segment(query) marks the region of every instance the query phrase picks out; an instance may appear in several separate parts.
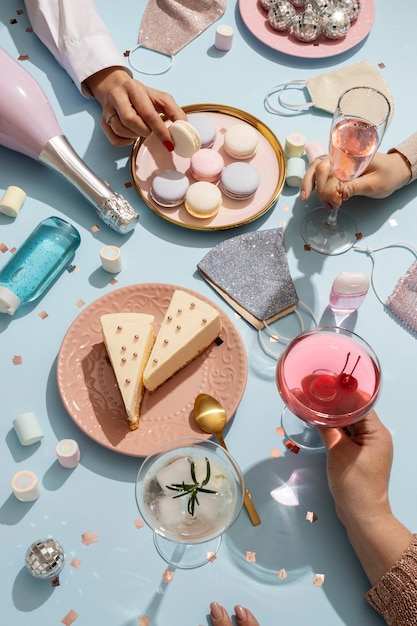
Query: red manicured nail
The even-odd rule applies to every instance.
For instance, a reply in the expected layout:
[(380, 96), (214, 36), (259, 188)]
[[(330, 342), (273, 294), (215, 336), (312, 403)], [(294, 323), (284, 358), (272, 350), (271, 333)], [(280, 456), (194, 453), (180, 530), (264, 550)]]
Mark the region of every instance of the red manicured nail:
[(171, 141), (167, 140), (163, 142), (163, 144), (168, 151), (171, 152), (173, 151), (175, 146), (174, 145)]

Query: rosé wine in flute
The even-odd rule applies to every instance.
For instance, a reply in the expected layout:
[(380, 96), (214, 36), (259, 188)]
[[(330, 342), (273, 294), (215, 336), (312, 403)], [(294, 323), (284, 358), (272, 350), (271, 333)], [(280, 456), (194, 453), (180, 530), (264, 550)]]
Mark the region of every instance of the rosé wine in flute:
[(339, 121), (333, 128), (330, 140), (330, 159), (333, 171), (336, 177), (342, 181), (349, 181), (361, 175), (368, 165), (373, 157), (379, 145), (379, 140), (377, 131), (374, 125), (362, 119), (353, 117)]
[(381, 377), (378, 359), (368, 344), (358, 336), (345, 329), (334, 327), (319, 327), (299, 334), (287, 347), (280, 357), (277, 368), (277, 383), (280, 394), (289, 410), (296, 416), (311, 425), (334, 427), (343, 427), (353, 424), (370, 411), (376, 400), (379, 393)]

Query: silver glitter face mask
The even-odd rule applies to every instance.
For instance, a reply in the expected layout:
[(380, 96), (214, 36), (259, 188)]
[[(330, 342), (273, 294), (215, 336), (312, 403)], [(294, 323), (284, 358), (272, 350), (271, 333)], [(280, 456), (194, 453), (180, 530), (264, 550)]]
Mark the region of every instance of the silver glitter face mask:
[(354, 250), (365, 252), (370, 255), (373, 265), (371, 276), (371, 283), (375, 294), (378, 299), (402, 324), (406, 328), (417, 333), (417, 261), (414, 261), (404, 276), (400, 277), (390, 296), (384, 301), (375, 286), (375, 271), (376, 261), (374, 253), (380, 250), (392, 247), (403, 247), (409, 249), (417, 257), (417, 248), (406, 242), (397, 242), (373, 249), (355, 246)]
[[(129, 62), (133, 69), (146, 74), (160, 74), (165, 72), (171, 67), (174, 55), (221, 17), (226, 10), (226, 0), (149, 0), (143, 16), (137, 46), (129, 53)], [(132, 60), (132, 55), (140, 48), (145, 48), (169, 57), (169, 65), (159, 72), (146, 71), (136, 66)]]

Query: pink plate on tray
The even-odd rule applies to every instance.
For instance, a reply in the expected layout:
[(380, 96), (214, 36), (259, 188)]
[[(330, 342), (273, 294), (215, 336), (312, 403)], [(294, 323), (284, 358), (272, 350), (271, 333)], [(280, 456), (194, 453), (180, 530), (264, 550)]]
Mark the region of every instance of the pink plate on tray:
[[(236, 328), (227, 315), (220, 310), (222, 319), (221, 344), (215, 343), (152, 394), (146, 392), (142, 404), (139, 428), (135, 431), (129, 431), (125, 410), (102, 338), (100, 323), (100, 315), (113, 312), (141, 312), (155, 315), (155, 330), (157, 331), (176, 286), (156, 283), (144, 283), (121, 288), (102, 297), (91, 304), (77, 317), (68, 330), (61, 344), (57, 364), (57, 383), (62, 402), (73, 421), (86, 435), (101, 445), (122, 454), (138, 457), (146, 456), (157, 445), (178, 437), (194, 436), (211, 437), (201, 431), (194, 421), (193, 412), (194, 399), (200, 393), (208, 393), (217, 398), (224, 406), (229, 420), (234, 415), (243, 395), (247, 378), (247, 358), (242, 340)], [(215, 304), (202, 295), (183, 287), (179, 287), (217, 308)]]
[(332, 40), (322, 35), (315, 41), (311, 43), (305, 43), (300, 41), (291, 33), (274, 30), (270, 25), (267, 19), (267, 13), (258, 0), (239, 0), (239, 10), (243, 21), (250, 32), (260, 41), (266, 45), (280, 52), (293, 56), (304, 58), (324, 58), (334, 56), (349, 50), (364, 40), (371, 30), (375, 16), (374, 0), (362, 0), (360, 12), (357, 19), (352, 24), (344, 39)]
[(195, 182), (190, 173), (190, 160), (168, 152), (152, 133), (147, 139), (140, 139), (134, 144), (130, 162), (132, 179), (139, 195), (152, 210), (163, 218), (182, 227), (197, 230), (220, 230), (239, 226), (255, 220), (271, 208), (277, 199), (285, 183), (286, 171), (286, 162), (283, 149), (275, 135), (264, 123), (247, 113), (235, 108), (222, 105), (201, 104), (182, 107), (186, 113), (203, 113), (212, 118), (217, 128), (217, 135), (213, 149), (220, 153), (226, 165), (235, 161), (223, 151), (223, 136), (226, 129), (235, 124), (242, 123), (252, 125), (258, 131), (258, 148), (254, 157), (246, 161), (258, 169), (261, 176), (261, 182), (254, 196), (246, 201), (234, 200), (223, 195), (222, 205), (217, 215), (208, 219), (199, 219), (192, 216), (187, 212), (183, 203), (176, 207), (168, 208), (158, 205), (150, 196), (150, 189), (153, 177), (162, 170), (177, 170), (187, 175), (191, 183)]

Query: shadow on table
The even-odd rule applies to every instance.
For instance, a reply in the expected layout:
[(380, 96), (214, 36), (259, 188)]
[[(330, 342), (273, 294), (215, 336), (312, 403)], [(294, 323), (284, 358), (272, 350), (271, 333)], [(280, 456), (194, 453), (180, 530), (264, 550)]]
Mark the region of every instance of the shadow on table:
[(245, 483), (251, 494), (262, 521), (260, 526), (252, 527), (244, 510), (234, 525), (226, 535), (224, 543), (236, 565), (246, 574), (261, 583), (285, 587), (305, 578), (307, 585), (313, 585), (316, 575), (325, 574), (323, 590), (345, 624), (352, 626), (364, 622), (364, 611), (372, 617), (373, 613), (362, 598), (370, 586), (349, 543), (344, 529), (336, 517), (333, 500), (328, 489), (324, 454), (295, 454), (288, 452), (285, 456), (267, 459), (250, 469), (245, 475)]
[[(157, 617), (163, 601), (165, 593), (171, 581), (163, 577), (158, 587), (151, 598), (146, 607), (143, 608), (140, 618), (136, 615), (119, 625), (121, 626), (148, 626), (148, 624), (152, 626), (158, 626)], [(169, 565), (169, 571), (173, 574), (177, 568), (173, 565)]]

